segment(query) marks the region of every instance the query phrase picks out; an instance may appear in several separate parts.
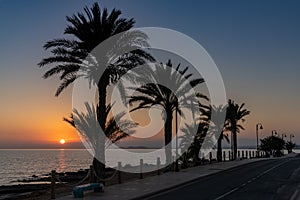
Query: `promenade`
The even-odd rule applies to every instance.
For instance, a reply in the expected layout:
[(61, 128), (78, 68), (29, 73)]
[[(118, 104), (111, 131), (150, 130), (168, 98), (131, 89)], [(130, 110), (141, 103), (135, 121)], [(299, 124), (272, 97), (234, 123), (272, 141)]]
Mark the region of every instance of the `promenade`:
[[(195, 181), (199, 180), (204, 177), (212, 175), (225, 170), (233, 169), (233, 168), (264, 160), (269, 160), (273, 158), (270, 158), (255, 158), (251, 159), (239, 160), (227, 162), (216, 162), (211, 164), (203, 165), (191, 168), (185, 169), (180, 170), (180, 172), (171, 172), (162, 174), (158, 176), (149, 177), (120, 184), (105, 187), (105, 192), (103, 193), (86, 192), (83, 199), (88, 200), (100, 199), (103, 200), (120, 200), (139, 199), (168, 190), (181, 186), (193, 183)], [(69, 195), (56, 199), (63, 200), (71, 200), (75, 199), (73, 195)], [(278, 158), (274, 158), (273, 159), (278, 159)]]

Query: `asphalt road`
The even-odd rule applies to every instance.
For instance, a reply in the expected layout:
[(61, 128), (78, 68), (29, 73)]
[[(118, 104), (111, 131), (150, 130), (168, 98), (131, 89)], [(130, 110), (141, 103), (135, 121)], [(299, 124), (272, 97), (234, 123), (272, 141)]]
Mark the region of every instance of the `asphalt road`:
[(261, 200), (277, 199), (284, 200), (288, 199), (291, 200), (300, 199), (300, 157), (296, 157), (294, 158), (287, 158), (261, 161), (245, 165), (218, 173), (201, 179), (198, 181), (178, 187), (174, 189), (146, 198), (149, 200), (191, 200), (209, 199), (216, 200), (220, 199), (225, 200)]

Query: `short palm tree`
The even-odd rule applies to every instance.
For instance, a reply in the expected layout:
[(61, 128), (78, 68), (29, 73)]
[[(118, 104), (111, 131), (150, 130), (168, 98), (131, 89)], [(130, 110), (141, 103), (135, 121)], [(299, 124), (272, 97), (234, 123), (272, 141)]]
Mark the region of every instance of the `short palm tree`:
[[(83, 139), (83, 140), (87, 142), (91, 150), (96, 150), (98, 143), (95, 141), (100, 140), (98, 132), (99, 128), (99, 124), (97, 120), (97, 116), (95, 106), (85, 103), (86, 112), (79, 112), (76, 108), (69, 118), (63, 118), (64, 122), (65, 121), (78, 130), (80, 135)], [(109, 147), (112, 143), (116, 143), (124, 138), (129, 136), (135, 132), (133, 129), (137, 126), (137, 123), (130, 121), (126, 119), (123, 119), (125, 115), (125, 112), (118, 113), (118, 114), (112, 117), (108, 117), (112, 107), (111, 105), (108, 105), (105, 113), (107, 120), (105, 127), (106, 138), (101, 138), (106, 141), (105, 143), (105, 148)]]
[(226, 117), (224, 119), (224, 116), (226, 116), (226, 106), (223, 106), (221, 105), (217, 107), (216, 106), (212, 106), (210, 109), (211, 112), (214, 113), (214, 119), (211, 119), (212, 124), (211, 124), (214, 128), (215, 135), (217, 136), (217, 161), (222, 161), (222, 140), (225, 139), (229, 144), (229, 139), (227, 134), (223, 133), (228, 130), (228, 125)]
[[(113, 60), (110, 55), (116, 55), (120, 48), (129, 49), (138, 46), (138, 47), (147, 46), (147, 36), (140, 32), (134, 32), (130, 35), (126, 34), (123, 35), (121, 45), (115, 44), (112, 47), (116, 49), (107, 49), (106, 55), (101, 55), (100, 61), (105, 64), (99, 66), (95, 65), (86, 67), (86, 59), (95, 47), (111, 37), (130, 30), (133, 26), (135, 22), (133, 18), (129, 19), (119, 17), (122, 11), (114, 9), (109, 13), (106, 8), (101, 10), (97, 2), (91, 8), (85, 7), (83, 12), (66, 18), (69, 23), (64, 32), (69, 37), (60, 39), (55, 39), (48, 42), (43, 46), (47, 50), (51, 50), (52, 56), (44, 59), (39, 63), (40, 67), (47, 65), (53, 67), (45, 73), (43, 77), (47, 78), (58, 74), (61, 81), (55, 95), (57, 96), (80, 76), (82, 76), (82, 68), (86, 77), (97, 86), (99, 96), (97, 108), (97, 117), (100, 127), (105, 131), (106, 117), (105, 115), (107, 90), (108, 86), (116, 83), (124, 73), (139, 64), (143, 64), (147, 60), (154, 60), (152, 56), (144, 51), (139, 49), (131, 51), (121, 56), (116, 56)], [(94, 158), (93, 163), (97, 176), (104, 177), (105, 165)], [(101, 78), (98, 74), (102, 74)], [(105, 141), (98, 141), (103, 143)], [(102, 60), (104, 57), (105, 61)]]
[[(200, 161), (199, 152), (200, 154), (201, 147), (205, 138), (207, 135), (208, 127), (206, 123), (201, 122), (198, 124), (185, 124), (185, 127), (180, 130), (184, 134), (180, 137), (181, 141), (180, 146), (185, 152), (182, 157), (183, 165), (184, 166), (186, 166), (189, 160), (193, 160), (194, 165), (197, 165)], [(196, 129), (196, 134), (194, 133), (195, 131)]]
[(244, 127), (238, 122), (243, 122), (245, 121), (245, 117), (250, 114), (250, 113), (251, 112), (244, 108), (245, 104), (243, 103), (240, 105), (236, 104), (234, 101), (229, 99), (228, 101), (228, 105), (227, 110), (226, 117), (228, 124), (228, 131), (229, 129), (232, 134), (233, 140), (233, 147), (234, 157), (232, 158), (236, 159), (237, 157), (237, 133), (241, 132), (240, 131), (240, 130), (244, 130)]
[(295, 148), (296, 144), (290, 141), (289, 141), (285, 143), (285, 149), (289, 152), (287, 153), (292, 153), (292, 150)]
[[(162, 64), (158, 65), (156, 69), (151, 72), (148, 77), (143, 77), (146, 79), (150, 77), (151, 80), (147, 83), (137, 88), (130, 88), (135, 90), (139, 93), (130, 97), (129, 104), (135, 103), (139, 104), (134, 108), (130, 111), (134, 111), (140, 109), (148, 109), (154, 106), (161, 108), (165, 111), (165, 115), (163, 117), (165, 121), (164, 128), (165, 144), (166, 164), (171, 164), (172, 150), (171, 142), (172, 140), (172, 127), (173, 113), (183, 116), (182, 107), (196, 108), (195, 103), (192, 99), (193, 93), (192, 89), (205, 81), (201, 78), (189, 80), (192, 75), (186, 73), (188, 69), (180, 70), (180, 63), (176, 68), (176, 70), (172, 69), (172, 64), (170, 59), (166, 64), (167, 65)], [(169, 87), (159, 84), (161, 83), (171, 83), (172, 85), (171, 90)], [(196, 104), (198, 105), (198, 100)]]

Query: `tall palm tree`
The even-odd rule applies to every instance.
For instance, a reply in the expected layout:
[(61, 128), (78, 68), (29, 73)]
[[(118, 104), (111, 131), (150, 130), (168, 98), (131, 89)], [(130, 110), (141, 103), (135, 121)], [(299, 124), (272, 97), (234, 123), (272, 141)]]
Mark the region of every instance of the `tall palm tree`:
[[(106, 8), (101, 10), (97, 2), (89, 10), (88, 6), (84, 8), (84, 13), (78, 13), (70, 17), (66, 17), (68, 24), (64, 32), (69, 37), (60, 39), (55, 39), (48, 42), (44, 45), (45, 50), (51, 50), (52, 56), (44, 59), (38, 64), (41, 67), (47, 65), (53, 67), (45, 73), (43, 77), (47, 78), (54, 75), (60, 75), (61, 82), (55, 94), (57, 96), (80, 76), (82, 76), (82, 69), (85, 69), (85, 76), (91, 80), (97, 86), (99, 96), (97, 108), (97, 118), (101, 128), (105, 130), (106, 117), (105, 115), (107, 90), (108, 86), (116, 83), (123, 74), (130, 69), (145, 62), (145, 60), (154, 60), (152, 56), (144, 51), (139, 49), (131, 51), (121, 56), (117, 56), (113, 60), (110, 55), (115, 55), (120, 49), (117, 48), (131, 49), (128, 47), (136, 47), (147, 46), (147, 36), (140, 32), (134, 32), (130, 35), (124, 34), (124, 37), (119, 37), (125, 39), (120, 43), (123, 45), (114, 44), (112, 48), (107, 50), (100, 59), (102, 63), (106, 63), (100, 66), (86, 67), (86, 58), (92, 51), (96, 47), (101, 43), (111, 37), (130, 30), (133, 26), (135, 22), (133, 18), (129, 19), (119, 17), (122, 11), (114, 9), (109, 13)], [(95, 156), (93, 163), (97, 176), (104, 177), (105, 168), (105, 164), (98, 161)], [(97, 73), (102, 70), (103, 73)], [(106, 61), (101, 60), (103, 57)], [(103, 76), (99, 77), (100, 74)]]
[[(166, 164), (171, 164), (172, 150), (171, 142), (172, 140), (172, 124), (173, 116), (174, 112), (179, 115), (184, 116), (182, 109), (184, 107), (193, 108), (197, 108), (192, 100), (194, 94), (193, 93), (192, 89), (205, 81), (201, 78), (189, 80), (192, 74), (186, 74), (188, 67), (180, 71), (180, 63), (176, 68), (176, 70), (172, 69), (172, 64), (170, 59), (165, 65), (161, 63), (157, 67), (153, 72), (149, 74), (150, 81), (140, 87), (136, 88), (130, 88), (137, 91), (139, 93), (136, 95), (130, 96), (129, 104), (138, 103), (138, 105), (130, 111), (134, 111), (140, 109), (148, 109), (153, 106), (156, 106), (161, 109), (161, 108), (165, 111), (165, 115), (163, 117), (165, 121), (164, 126), (165, 148), (166, 160)], [(166, 86), (159, 84), (161, 83), (171, 83), (172, 85), (171, 89)], [(142, 76), (145, 80), (147, 77)], [(197, 103), (198, 106), (198, 100)]]
[(233, 100), (229, 99), (228, 102), (228, 104), (226, 116), (228, 123), (228, 129), (232, 134), (233, 139), (233, 143), (234, 159), (238, 158), (237, 157), (237, 133), (241, 132), (240, 131), (240, 130), (244, 130), (244, 127), (238, 122), (243, 122), (245, 121), (245, 117), (250, 114), (250, 113), (251, 112), (244, 108), (245, 104), (243, 103), (240, 105), (236, 104)]

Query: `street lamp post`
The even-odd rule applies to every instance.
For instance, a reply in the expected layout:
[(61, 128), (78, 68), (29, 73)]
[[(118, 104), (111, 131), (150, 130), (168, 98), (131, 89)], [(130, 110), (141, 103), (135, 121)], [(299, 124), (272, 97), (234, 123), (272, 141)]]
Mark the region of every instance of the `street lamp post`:
[(277, 131), (276, 130), (272, 130), (271, 133), (272, 137), (274, 135), (277, 135)]
[(258, 144), (259, 146), (258, 142), (259, 143), (258, 135), (258, 131), (259, 129), (263, 129), (263, 127), (261, 123), (257, 123), (256, 126), (256, 130), (257, 144), (257, 151), (258, 149)]
[(290, 141), (292, 144), (292, 138), (296, 137), (292, 134), (290, 134)]

